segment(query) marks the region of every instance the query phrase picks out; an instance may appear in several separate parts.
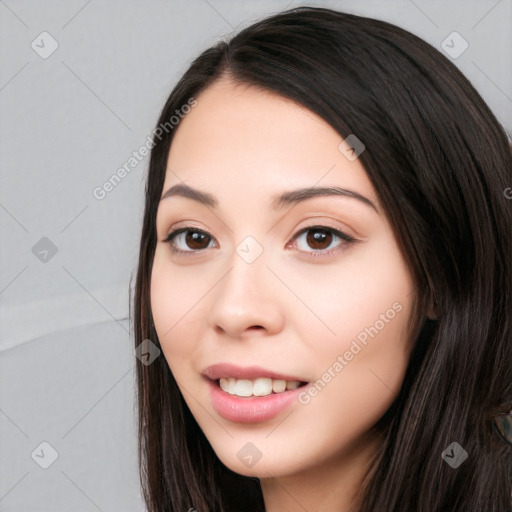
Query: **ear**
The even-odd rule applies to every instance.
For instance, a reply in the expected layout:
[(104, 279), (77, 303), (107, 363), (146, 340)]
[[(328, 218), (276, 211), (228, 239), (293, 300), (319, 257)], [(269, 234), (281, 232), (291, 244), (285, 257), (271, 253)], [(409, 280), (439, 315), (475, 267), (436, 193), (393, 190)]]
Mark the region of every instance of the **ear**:
[(427, 313), (427, 317), (431, 320), (437, 320), (439, 317), (439, 309), (436, 304), (433, 298), (431, 297), (429, 304)]

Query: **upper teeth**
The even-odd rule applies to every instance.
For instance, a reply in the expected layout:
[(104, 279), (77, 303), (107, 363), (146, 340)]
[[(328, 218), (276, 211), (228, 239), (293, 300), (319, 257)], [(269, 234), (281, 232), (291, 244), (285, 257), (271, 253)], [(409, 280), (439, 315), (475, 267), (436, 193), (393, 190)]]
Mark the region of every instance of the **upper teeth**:
[(287, 381), (278, 379), (264, 378), (259, 378), (251, 380), (246, 379), (224, 378), (220, 378), (219, 382), (221, 389), (230, 394), (242, 397), (257, 396), (265, 396), (271, 394), (272, 392), (277, 393), (287, 390), (297, 389), (300, 385), (300, 381)]

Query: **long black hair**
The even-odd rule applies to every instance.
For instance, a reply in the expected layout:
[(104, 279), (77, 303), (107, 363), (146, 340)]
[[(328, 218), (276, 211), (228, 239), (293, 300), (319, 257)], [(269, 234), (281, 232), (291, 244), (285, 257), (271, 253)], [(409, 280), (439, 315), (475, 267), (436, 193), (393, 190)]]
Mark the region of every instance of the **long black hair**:
[[(415, 282), (417, 295), (411, 355), (401, 390), (390, 408), (375, 427), (383, 439), (358, 495), (357, 511), (413, 512), (503, 512), (512, 510), (512, 448), (497, 436), (492, 427), (492, 416), (512, 409), (512, 351), (510, 318), (512, 311), (512, 202), (503, 192), (511, 185), (512, 155), (506, 132), (473, 86), (451, 62), (429, 44), (410, 33), (386, 22), (321, 8), (300, 7), (263, 19), (235, 35), (229, 42), (221, 41), (198, 56), (171, 92), (156, 126), (164, 125), (184, 105), (221, 77), (269, 90), (293, 100), (319, 115), (344, 138), (353, 133), (367, 146), (359, 158), (376, 190)], [(201, 512), (264, 511), (259, 480), (235, 474), (219, 461), (186, 404), (163, 356), (147, 366), (137, 361), (140, 474), (145, 499), (149, 512), (185, 511), (193, 507)], [(155, 137), (149, 165), (133, 312), (135, 347), (148, 338), (158, 346), (150, 305), (150, 279), (157, 238), (155, 221), (173, 135), (179, 126)], [(454, 441), (468, 453), (468, 458), (455, 470), (440, 455)]]

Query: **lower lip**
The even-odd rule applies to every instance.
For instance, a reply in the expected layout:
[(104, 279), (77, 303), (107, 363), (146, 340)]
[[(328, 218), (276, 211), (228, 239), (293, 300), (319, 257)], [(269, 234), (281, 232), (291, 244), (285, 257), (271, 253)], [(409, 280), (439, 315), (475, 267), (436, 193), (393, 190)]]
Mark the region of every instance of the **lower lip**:
[(222, 390), (216, 382), (208, 379), (208, 384), (210, 388), (210, 393), (213, 409), (221, 416), (229, 421), (241, 423), (257, 423), (269, 420), (276, 417), (284, 410), (289, 407), (306, 386), (302, 386), (294, 390), (289, 390), (279, 393), (273, 393), (269, 395), (261, 397), (239, 397), (228, 393)]

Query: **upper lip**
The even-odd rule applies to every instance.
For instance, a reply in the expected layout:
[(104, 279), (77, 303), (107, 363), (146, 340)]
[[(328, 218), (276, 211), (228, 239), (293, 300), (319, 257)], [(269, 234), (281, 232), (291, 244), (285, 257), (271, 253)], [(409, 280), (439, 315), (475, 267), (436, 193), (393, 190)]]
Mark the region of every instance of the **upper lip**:
[(276, 372), (257, 366), (251, 366), (243, 367), (228, 363), (218, 363), (210, 366), (203, 370), (202, 374), (212, 380), (216, 380), (228, 377), (240, 379), (254, 379), (264, 377), (281, 380), (305, 382), (305, 380), (297, 376), (287, 375)]

